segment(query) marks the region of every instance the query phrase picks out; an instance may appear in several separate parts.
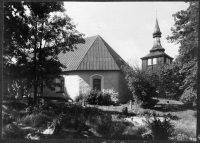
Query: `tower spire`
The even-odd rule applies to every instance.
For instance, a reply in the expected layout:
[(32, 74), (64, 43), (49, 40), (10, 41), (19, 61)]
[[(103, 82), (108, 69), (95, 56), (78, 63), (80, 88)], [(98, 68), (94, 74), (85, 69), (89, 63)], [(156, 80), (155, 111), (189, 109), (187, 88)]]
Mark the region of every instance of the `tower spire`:
[(150, 52), (157, 51), (165, 51), (165, 49), (161, 46), (160, 39), (162, 33), (161, 33), (158, 22), (157, 18), (156, 16), (156, 21), (155, 28), (153, 34), (153, 38), (155, 38), (154, 44), (152, 50), (151, 48)]
[(159, 26), (158, 21), (156, 16), (156, 23), (155, 28), (153, 34), (153, 38), (157, 37), (161, 37), (162, 32), (161, 34)]

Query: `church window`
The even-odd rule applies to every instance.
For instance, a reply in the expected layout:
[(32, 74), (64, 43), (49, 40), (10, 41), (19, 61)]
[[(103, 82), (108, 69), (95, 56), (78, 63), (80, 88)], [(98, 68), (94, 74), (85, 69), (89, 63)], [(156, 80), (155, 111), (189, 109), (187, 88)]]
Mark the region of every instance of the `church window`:
[(156, 64), (157, 64), (157, 58), (153, 58), (153, 65)]
[(152, 65), (152, 59), (148, 59), (148, 65)]
[(93, 79), (93, 90), (96, 90), (101, 91), (101, 79)]
[(93, 74), (95, 75), (90, 76), (90, 85), (91, 89), (96, 90), (103, 91), (104, 87), (104, 77), (102, 75), (98, 74)]

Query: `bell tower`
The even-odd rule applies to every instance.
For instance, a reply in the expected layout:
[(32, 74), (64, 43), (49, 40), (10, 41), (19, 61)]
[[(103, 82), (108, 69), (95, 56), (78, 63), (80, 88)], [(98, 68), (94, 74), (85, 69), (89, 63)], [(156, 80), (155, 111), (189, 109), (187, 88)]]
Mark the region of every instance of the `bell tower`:
[(155, 28), (153, 34), (154, 41), (152, 49), (150, 49), (150, 53), (147, 55), (141, 58), (142, 62), (142, 68), (143, 70), (154, 69), (157, 67), (159, 66), (157, 65), (171, 64), (171, 63), (173, 59), (173, 58), (168, 55), (165, 53), (165, 49), (162, 46), (160, 41), (161, 35), (162, 34), (160, 30), (157, 18), (156, 17), (156, 21)]

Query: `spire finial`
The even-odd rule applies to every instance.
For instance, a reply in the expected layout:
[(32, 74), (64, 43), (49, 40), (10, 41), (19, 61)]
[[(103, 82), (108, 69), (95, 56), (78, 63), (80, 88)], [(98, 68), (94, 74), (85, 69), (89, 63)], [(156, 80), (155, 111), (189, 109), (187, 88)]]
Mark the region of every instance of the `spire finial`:
[(157, 18), (157, 9), (156, 11), (156, 20)]

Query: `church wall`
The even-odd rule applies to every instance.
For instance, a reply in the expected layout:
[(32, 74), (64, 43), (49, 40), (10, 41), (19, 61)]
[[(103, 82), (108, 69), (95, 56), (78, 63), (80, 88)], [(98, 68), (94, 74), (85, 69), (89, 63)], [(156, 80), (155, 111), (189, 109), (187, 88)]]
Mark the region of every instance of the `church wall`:
[(120, 71), (75, 71), (73, 72), (68, 72), (69, 75), (67, 76), (78, 75), (79, 77), (79, 94), (87, 94), (92, 88), (91, 81), (91, 77), (94, 75), (100, 75), (104, 78), (103, 79), (102, 91), (107, 92), (109, 92), (111, 95), (119, 100), (119, 102), (124, 102), (129, 100), (132, 96), (129, 90), (126, 85), (126, 82), (123, 75)]
[[(58, 88), (59, 87), (55, 87), (55, 90), (52, 90), (44, 86), (43, 89), (43, 94), (39, 93), (44, 97), (51, 98), (51, 97), (55, 98), (61, 98), (75, 100), (76, 97), (81, 94), (87, 94), (92, 88), (91, 81), (91, 77), (95, 75), (101, 76), (103, 79), (102, 91), (110, 93), (113, 99), (116, 99), (121, 103), (127, 102), (128, 100), (132, 99), (132, 95), (126, 85), (126, 82), (123, 75), (120, 71), (72, 71), (74, 72), (69, 72), (65, 75), (62, 75), (62, 76), (64, 80), (64, 91), (62, 92), (57, 92)], [(30, 90), (31, 97), (33, 97), (33, 90)]]

